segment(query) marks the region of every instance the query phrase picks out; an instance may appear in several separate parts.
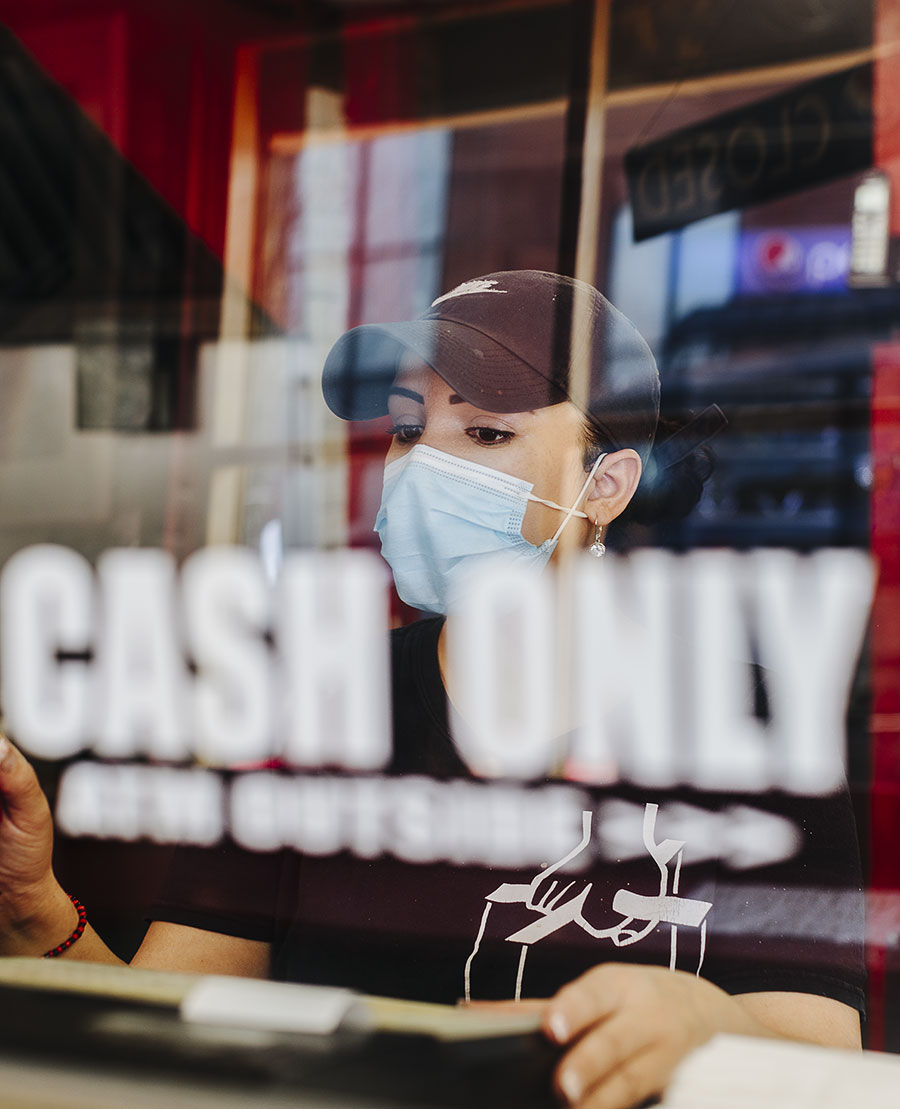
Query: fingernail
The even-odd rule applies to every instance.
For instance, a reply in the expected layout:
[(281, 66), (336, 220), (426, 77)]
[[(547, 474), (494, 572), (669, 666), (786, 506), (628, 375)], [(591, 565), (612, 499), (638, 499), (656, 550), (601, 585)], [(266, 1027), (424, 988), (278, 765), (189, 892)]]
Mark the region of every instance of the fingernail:
[(558, 1043), (562, 1044), (567, 1042), (569, 1038), (569, 1028), (567, 1020), (562, 1013), (557, 1011), (552, 1013), (547, 1020), (547, 1026), (553, 1039)]
[(0, 735), (0, 765), (4, 764), (8, 756), (12, 755), (12, 749), (10, 744), (6, 737)]
[(580, 1100), (582, 1093), (582, 1084), (579, 1076), (574, 1069), (569, 1068), (562, 1071), (559, 1077), (559, 1086), (564, 1096), (570, 1104), (575, 1104)]

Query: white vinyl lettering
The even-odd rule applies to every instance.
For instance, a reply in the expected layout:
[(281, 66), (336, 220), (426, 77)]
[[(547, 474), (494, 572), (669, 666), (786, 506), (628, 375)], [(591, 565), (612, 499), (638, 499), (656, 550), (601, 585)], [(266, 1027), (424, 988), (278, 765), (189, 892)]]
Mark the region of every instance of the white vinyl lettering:
[[(677, 751), (677, 733), (680, 699), (675, 696), (675, 654), (678, 645), (673, 610), (673, 569), (677, 577), (679, 563), (663, 552), (648, 550), (635, 554), (628, 564), (628, 577), (621, 587), (630, 598), (631, 652), (627, 653), (629, 700), (633, 729), (633, 742), (625, 747), (621, 755), (625, 777), (647, 786), (669, 786), (678, 780)], [(602, 629), (602, 614), (597, 613), (598, 627)]]
[(49, 544), (24, 549), (11, 557), (4, 568), (0, 588), (3, 705), (7, 728), (39, 758), (58, 759), (76, 754), (88, 740), (85, 723), (90, 671), (86, 656), (91, 647), (95, 621), (93, 576), (89, 562), (73, 551)]
[(448, 653), (463, 720), (454, 739), (469, 766), (481, 776), (529, 778), (548, 772), (558, 754), (553, 735), (555, 668), (553, 605), (550, 579), (529, 569), (501, 564), (492, 565), (471, 578), (448, 625)]
[(770, 672), (770, 706), (779, 741), (778, 783), (788, 790), (803, 793), (826, 792), (839, 786), (843, 776), (844, 717), (850, 684), (874, 584), (872, 563), (863, 552), (823, 550), (801, 559), (785, 551), (757, 551), (752, 558), (760, 652)]
[(753, 714), (753, 693), (749, 659), (749, 647), (742, 605), (742, 586), (747, 564), (741, 556), (720, 550), (694, 553), (686, 566), (689, 604), (692, 666), (690, 691), (693, 703), (693, 780), (700, 788), (762, 790), (769, 784), (770, 757), (764, 725)]
[[(654, 789), (686, 783), (700, 788), (749, 792), (775, 787), (812, 794), (830, 791), (842, 781), (845, 710), (875, 582), (871, 561), (859, 551), (817, 553), (702, 551), (680, 556), (653, 550), (597, 562), (588, 556), (565, 576), (495, 566), (471, 582), (448, 626), (452, 735), (467, 766), (481, 778), (535, 779), (560, 769), (573, 781), (597, 784), (623, 778)], [(68, 758), (87, 747), (103, 758), (202, 762), (217, 767), (259, 768), (274, 759), (283, 766), (372, 773), (388, 764), (392, 747), (386, 570), (371, 552), (303, 552), (290, 555), (273, 587), (249, 550), (208, 549), (191, 556), (178, 577), (172, 556), (155, 550), (115, 550), (102, 555), (95, 575), (80, 554), (47, 545), (22, 550), (6, 563), (0, 581), (3, 698), (9, 729), (27, 752), (45, 758)], [(448, 789), (437, 800), (425, 779), (389, 798), (367, 779), (358, 779), (347, 824), (341, 825), (321, 776), (298, 811), (286, 806), (276, 822), (269, 800), (283, 788), (278, 778), (253, 779), (240, 811), (251, 846), (302, 840), (312, 852), (329, 853), (337, 839), (361, 855), (374, 850), (375, 829), (392, 820), (402, 857), (467, 856), (480, 835), (491, 838), (493, 857), (504, 862), (528, 830), (522, 808), (502, 790), (467, 820), (472, 794)], [(572, 840), (565, 817), (559, 841)]]
[(245, 761), (263, 761), (271, 751), (274, 692), (271, 682), (270, 652), (265, 637), (270, 625), (269, 592), (260, 562), (247, 549), (212, 547), (198, 551), (185, 562), (181, 577), (187, 647), (197, 669), (194, 685), (195, 750), (201, 760), (210, 765), (230, 765)]
[(359, 770), (377, 769), (387, 762), (391, 749), (389, 659), (387, 637), (387, 598), (384, 566), (369, 552), (327, 552), (300, 552), (287, 557), (282, 574), (277, 607), (277, 635), (283, 658), (287, 720), (283, 757), (294, 766), (336, 765)]
[(181, 660), (174, 649), (176, 642), (175, 569), (172, 557), (160, 550), (117, 550), (104, 553), (98, 564), (101, 604), (101, 631), (98, 654), (99, 713), (96, 726), (96, 751), (105, 757), (124, 758), (147, 753), (163, 759), (181, 760), (190, 756), (189, 727), (186, 709), (186, 678)]

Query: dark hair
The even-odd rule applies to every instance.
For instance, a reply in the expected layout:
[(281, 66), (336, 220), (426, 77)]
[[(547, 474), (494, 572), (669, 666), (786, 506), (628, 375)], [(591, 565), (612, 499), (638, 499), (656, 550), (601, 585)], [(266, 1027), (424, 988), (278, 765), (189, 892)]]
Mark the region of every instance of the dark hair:
[[(679, 520), (687, 516), (699, 501), (705, 484), (715, 468), (715, 457), (712, 449), (704, 437), (699, 441), (689, 432), (702, 418), (689, 413), (682, 417), (660, 417), (653, 448), (644, 467), (637, 491), (615, 523), (649, 525)], [(618, 450), (593, 425), (585, 420), (585, 468), (590, 469), (600, 452)]]

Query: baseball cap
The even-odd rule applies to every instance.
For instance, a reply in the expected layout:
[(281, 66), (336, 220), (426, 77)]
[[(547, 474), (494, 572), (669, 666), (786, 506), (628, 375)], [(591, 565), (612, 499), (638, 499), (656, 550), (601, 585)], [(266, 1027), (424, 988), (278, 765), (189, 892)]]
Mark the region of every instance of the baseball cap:
[(323, 370), (323, 392), (327, 405), (340, 417), (351, 421), (377, 418), (387, 413), (387, 397), (402, 355), (409, 350), (423, 360), (464, 400), (493, 413), (529, 411), (571, 400), (614, 448), (633, 447), (646, 462), (654, 441), (659, 413), (659, 377), (653, 354), (632, 323), (592, 286), (567, 276), (533, 269), (492, 273), (464, 282), (435, 300), (429, 309), (412, 321), (357, 326), (340, 337), (330, 351)]

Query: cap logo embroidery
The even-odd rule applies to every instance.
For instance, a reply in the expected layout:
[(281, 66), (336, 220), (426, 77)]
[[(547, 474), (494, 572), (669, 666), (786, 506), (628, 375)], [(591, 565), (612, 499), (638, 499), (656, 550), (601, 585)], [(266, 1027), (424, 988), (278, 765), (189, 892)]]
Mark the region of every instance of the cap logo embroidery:
[(499, 284), (498, 280), (489, 279), (473, 279), (465, 282), (433, 301), (431, 307), (435, 307), (442, 302), (455, 297), (465, 295), (485, 292), (506, 294), (508, 290), (492, 287)]

